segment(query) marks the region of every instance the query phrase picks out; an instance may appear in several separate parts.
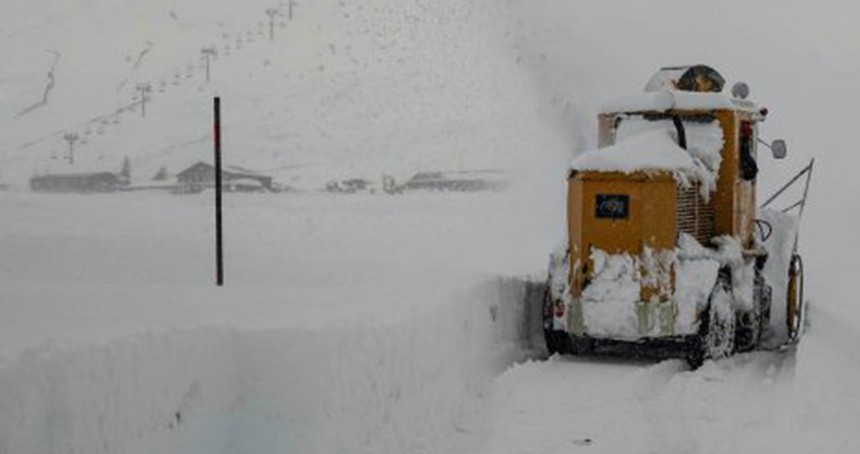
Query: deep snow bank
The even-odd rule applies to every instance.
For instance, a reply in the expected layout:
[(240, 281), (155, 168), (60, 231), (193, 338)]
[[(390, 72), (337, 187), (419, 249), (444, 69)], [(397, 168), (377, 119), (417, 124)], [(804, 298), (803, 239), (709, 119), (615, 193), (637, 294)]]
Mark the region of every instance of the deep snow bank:
[(545, 262), (544, 235), (526, 235), (535, 216), (510, 219), (517, 200), (500, 194), (371, 196), (228, 195), (226, 199), (227, 287), (211, 287), (211, 193), (189, 198), (139, 194), (83, 197), (7, 194), (0, 196), (0, 378), (0, 453), (18, 453), (371, 452), (450, 452), (480, 440), (481, 416), (492, 376), (525, 353), (527, 320), (541, 321), (524, 315), (525, 283), (492, 276), (521, 276), (536, 272)]
[(311, 328), (253, 329), (207, 327), (125, 337), (99, 345), (62, 350), (30, 350), (0, 367), (0, 453), (12, 453), (277, 452), (451, 452), (479, 439), (473, 435), (481, 430), (483, 398), (494, 375), (528, 352), (530, 321), (539, 323), (537, 314), (528, 314), (526, 301), (540, 296), (536, 288), (518, 280), (494, 278), (452, 296), (451, 301), (400, 321), (342, 324)]

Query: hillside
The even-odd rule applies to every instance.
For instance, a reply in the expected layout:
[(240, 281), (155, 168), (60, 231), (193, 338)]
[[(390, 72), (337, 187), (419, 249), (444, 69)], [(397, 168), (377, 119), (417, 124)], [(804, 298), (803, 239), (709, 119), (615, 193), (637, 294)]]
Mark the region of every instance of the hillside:
[[(138, 182), (150, 179), (162, 165), (174, 173), (210, 154), (211, 97), (220, 94), (224, 106), (225, 150), (227, 162), (272, 174), (283, 183), (306, 188), (319, 187), (331, 179), (347, 177), (378, 179), (385, 173), (402, 179), (422, 170), (512, 169), (517, 153), (536, 147), (528, 138), (543, 135), (530, 77), (519, 65), (517, 51), (508, 38), (513, 22), (492, 2), (374, 0), (369, 2), (294, 2), (291, 20), (289, 1), (224, 2), (160, 0), (146, 2), (95, 0), (76, 0), (64, 2), (5, 2), (0, 7), (0, 52), (9, 63), (0, 68), (0, 180), (22, 186), (33, 173), (67, 171), (118, 170), (125, 155), (131, 158), (133, 178)], [(70, 164), (67, 134), (75, 134), (74, 163)], [(214, 48), (207, 83), (204, 48)], [(151, 87), (142, 107), (140, 87)], [(267, 9), (277, 7), (270, 23)]]

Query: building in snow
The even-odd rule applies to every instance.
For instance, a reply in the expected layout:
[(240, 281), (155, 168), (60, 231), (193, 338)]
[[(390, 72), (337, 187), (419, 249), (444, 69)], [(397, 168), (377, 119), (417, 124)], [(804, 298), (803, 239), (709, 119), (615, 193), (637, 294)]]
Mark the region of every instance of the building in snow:
[(333, 193), (349, 193), (349, 194), (366, 191), (371, 192), (375, 192), (375, 186), (371, 181), (360, 178), (350, 178), (339, 181), (331, 181), (326, 184), (325, 191)]
[(507, 182), (507, 178), (504, 172), (493, 170), (472, 170), (468, 171), (430, 172), (417, 173), (404, 184), (404, 190), (426, 190), (472, 192), (503, 189)]
[(127, 183), (117, 174), (109, 172), (92, 172), (88, 173), (80, 173), (46, 174), (33, 176), (30, 180), (30, 186), (32, 191), (37, 192), (75, 192), (79, 193), (110, 192), (114, 192), (123, 189)]
[[(223, 166), (222, 171), (222, 190), (232, 192), (256, 192), (273, 190), (272, 177), (266, 176), (257, 172), (235, 166)], [(213, 188), (215, 184), (215, 169), (213, 165), (201, 161), (180, 172), (176, 176), (178, 182), (185, 192), (198, 192), (204, 189)]]

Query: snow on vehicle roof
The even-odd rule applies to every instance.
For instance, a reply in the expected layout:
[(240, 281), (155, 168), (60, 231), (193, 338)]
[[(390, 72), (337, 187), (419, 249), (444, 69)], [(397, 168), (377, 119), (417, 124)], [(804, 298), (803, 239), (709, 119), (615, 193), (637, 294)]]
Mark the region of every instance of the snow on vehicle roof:
[(668, 130), (660, 129), (649, 131), (635, 135), (612, 146), (586, 152), (574, 159), (571, 163), (571, 169), (581, 171), (597, 171), (630, 173), (640, 171), (681, 171), (693, 169), (695, 165), (691, 155), (678, 145)]
[(718, 121), (714, 120), (710, 122), (684, 121), (687, 140), (687, 149), (680, 147), (677, 142), (677, 134), (671, 121), (667, 120), (649, 120), (641, 116), (630, 115), (622, 118), (617, 128), (615, 145), (583, 153), (571, 162), (571, 170), (631, 173), (641, 171), (646, 173), (663, 171), (672, 173), (673, 177), (685, 186), (694, 181), (700, 183), (701, 194), (704, 200), (709, 200), (710, 193), (715, 191), (721, 160), (721, 152), (724, 145), (723, 131)]
[(599, 112), (603, 114), (638, 112), (663, 112), (673, 110), (716, 110), (721, 109), (747, 111), (754, 112), (758, 110), (757, 105), (751, 101), (734, 98), (722, 93), (705, 93), (663, 90), (665, 91), (652, 91), (621, 97), (610, 101), (602, 105)]

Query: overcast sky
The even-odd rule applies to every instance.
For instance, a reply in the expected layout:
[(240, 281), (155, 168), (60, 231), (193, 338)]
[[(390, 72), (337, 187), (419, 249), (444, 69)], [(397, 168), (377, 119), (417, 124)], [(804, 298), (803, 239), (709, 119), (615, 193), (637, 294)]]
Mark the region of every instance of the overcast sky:
[(535, 1), (511, 0), (514, 13), (522, 18), (520, 30), (529, 66), (546, 96), (564, 98), (583, 111), (582, 115), (593, 116), (597, 107), (608, 98), (642, 90), (649, 77), (662, 66), (702, 63), (716, 67), (729, 81), (744, 80), (751, 86), (751, 99), (769, 107), (772, 113), (764, 135), (783, 136), (793, 145), (793, 157), (805, 159), (813, 154), (811, 148), (825, 145), (830, 148), (854, 139), (854, 106), (860, 105), (860, 3), (847, 0), (805, 1), (757, 1), (725, 0), (717, 1), (653, 0), (637, 2), (623, 0), (551, 0)]

